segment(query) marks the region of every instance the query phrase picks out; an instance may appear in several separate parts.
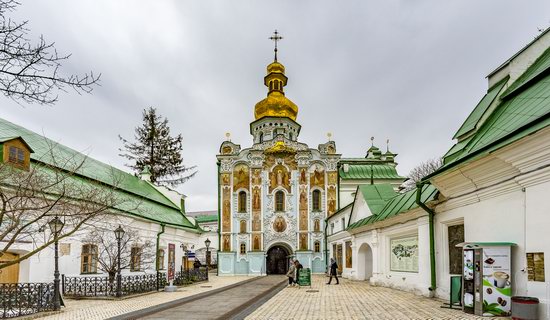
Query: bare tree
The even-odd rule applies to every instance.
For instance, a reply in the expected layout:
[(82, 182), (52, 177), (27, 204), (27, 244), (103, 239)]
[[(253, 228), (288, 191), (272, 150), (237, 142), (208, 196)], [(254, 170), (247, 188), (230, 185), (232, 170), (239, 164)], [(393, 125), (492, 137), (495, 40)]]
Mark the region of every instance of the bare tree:
[[(84, 242), (97, 245), (97, 256), (98, 268), (109, 275), (109, 280), (113, 282), (118, 271), (118, 244), (113, 230), (106, 228), (95, 228), (84, 237)], [(127, 229), (121, 241), (121, 270), (129, 268), (132, 262), (132, 248), (138, 248), (139, 271), (143, 271), (149, 268), (154, 262), (156, 258), (155, 249), (155, 244), (150, 240), (142, 240), (138, 231), (133, 229)]]
[(83, 155), (76, 153), (72, 155), (60, 152), (53, 144), (48, 142), (42, 146), (50, 148), (43, 156), (48, 161), (40, 162), (32, 162), (27, 171), (6, 162), (0, 163), (0, 257), (18, 245), (25, 244), (33, 248), (29, 252), (21, 255), (16, 259), (0, 264), (1, 269), (25, 260), (51, 245), (55, 241), (54, 236), (49, 232), (48, 222), (57, 216), (64, 222), (64, 227), (56, 239), (60, 240), (69, 237), (86, 224), (93, 224), (102, 218), (114, 208), (124, 202), (119, 195), (117, 188), (119, 178), (113, 171), (112, 176), (113, 184), (109, 186), (92, 181), (78, 174), (88, 159)]
[(71, 56), (58, 53), (53, 42), (47, 42), (41, 34), (37, 43), (32, 43), (29, 37), (28, 21), (16, 22), (7, 17), (7, 13), (15, 10), (19, 3), (14, 0), (0, 0), (0, 91), (6, 96), (17, 102), (21, 101), (46, 105), (55, 103), (58, 98), (56, 91), (64, 91), (68, 86), (79, 93), (90, 93), (99, 80), (100, 75), (96, 76), (92, 72), (81, 75), (63, 75), (59, 72), (63, 62)]
[(410, 171), (408, 175), (408, 179), (402, 184), (403, 190), (405, 192), (416, 188), (416, 183), (426, 176), (438, 169), (444, 164), (441, 158), (435, 158), (433, 159), (429, 159), (421, 163)]

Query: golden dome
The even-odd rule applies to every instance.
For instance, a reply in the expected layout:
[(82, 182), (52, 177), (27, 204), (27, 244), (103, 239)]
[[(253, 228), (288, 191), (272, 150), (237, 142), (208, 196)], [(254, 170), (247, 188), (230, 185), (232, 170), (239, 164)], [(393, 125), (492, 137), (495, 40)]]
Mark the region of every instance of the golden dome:
[(285, 96), (283, 88), (287, 83), (287, 77), (284, 75), (285, 71), (285, 67), (280, 63), (275, 61), (267, 66), (267, 75), (264, 79), (264, 83), (269, 89), (267, 97), (256, 104), (255, 109), (255, 119), (257, 120), (266, 117), (286, 117), (295, 121), (298, 113), (298, 106), (286, 97)]
[(298, 110), (298, 106), (290, 100), (284, 96), (283, 92), (273, 91), (268, 94), (268, 96), (256, 104), (255, 109), (255, 116), (256, 120), (265, 117), (286, 117), (291, 119), (295, 121), (297, 116)]
[(285, 66), (280, 63), (276, 61), (273, 62), (267, 66), (267, 70), (268, 74), (271, 73), (280, 73), (284, 74), (285, 72)]

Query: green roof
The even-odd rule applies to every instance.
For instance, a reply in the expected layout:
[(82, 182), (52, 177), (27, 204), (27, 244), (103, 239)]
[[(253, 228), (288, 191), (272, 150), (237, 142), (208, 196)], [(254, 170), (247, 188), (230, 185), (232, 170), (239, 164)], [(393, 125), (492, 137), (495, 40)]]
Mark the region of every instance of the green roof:
[(386, 164), (349, 164), (349, 168), (346, 173), (341, 165), (339, 173), (341, 179), (350, 180), (367, 180), (372, 178), (375, 179), (383, 179), (402, 180), (406, 179), (398, 174), (395, 166)]
[(218, 215), (200, 215), (194, 217), (198, 224), (199, 223), (214, 222), (218, 221)]
[(508, 77), (505, 78), (488, 90), (488, 91), (462, 125), (456, 133), (453, 138), (453, 140), (469, 132), (474, 129), (479, 121), (485, 113), (495, 99), (498, 94), (502, 89), (506, 83), (508, 79)]
[(499, 103), (489, 117), (467, 141), (459, 143), (451, 148), (444, 159), (445, 165), (422, 180), (428, 179), (458, 164), (476, 157), (485, 155), (550, 125), (550, 48), (545, 51), (509, 89), (499, 98)]
[(383, 208), (388, 200), (398, 195), (394, 190), (392, 185), (388, 184), (374, 184), (372, 185), (362, 185), (358, 187), (358, 188), (366, 202), (369, 207), (370, 211), (374, 214), (378, 214)]
[[(382, 209), (377, 213), (353, 223), (348, 226), (347, 230), (351, 230), (385, 220), (406, 212), (418, 207), (416, 203), (416, 194), (417, 190), (415, 189), (400, 194), (386, 201)], [(433, 186), (428, 184), (422, 187), (421, 202), (425, 203), (434, 199), (437, 192), (437, 189)]]
[[(46, 164), (53, 167), (70, 170), (71, 166), (83, 164), (76, 172), (83, 182), (88, 183), (92, 180), (109, 186), (113, 186), (120, 190), (120, 195), (126, 197), (124, 202), (117, 208), (128, 213), (161, 223), (165, 223), (178, 226), (194, 228), (177, 206), (169, 200), (150, 184), (133, 175), (91, 158), (68, 147), (62, 145), (22, 127), (0, 118), (0, 141), (9, 137), (20, 137), (35, 151), (31, 156), (31, 161)], [(55, 156), (51, 156), (52, 150)], [(138, 201), (139, 205), (135, 206)]]

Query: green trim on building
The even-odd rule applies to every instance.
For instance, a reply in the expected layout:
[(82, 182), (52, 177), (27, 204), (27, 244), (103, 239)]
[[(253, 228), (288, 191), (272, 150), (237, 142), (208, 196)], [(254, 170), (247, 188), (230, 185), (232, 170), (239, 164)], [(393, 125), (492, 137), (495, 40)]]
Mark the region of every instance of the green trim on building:
[(489, 108), (497, 96), (501, 91), (508, 80), (509, 77), (507, 77), (498, 83), (488, 90), (487, 94), (484, 96), (452, 138), (455, 139), (475, 129), (478, 123), (483, 116)]
[[(416, 189), (414, 189), (404, 193), (398, 194), (392, 198), (387, 200), (382, 208), (376, 213), (370, 216), (350, 224), (346, 230), (351, 230), (378, 222), (383, 221), (409, 211), (418, 207), (416, 203)], [(422, 189), (421, 201), (425, 203), (434, 199), (438, 191), (433, 185), (424, 185)], [(367, 204), (369, 204), (369, 200), (367, 200)]]
[(399, 194), (394, 191), (393, 185), (388, 184), (376, 184), (372, 185), (360, 185), (358, 188), (366, 202), (372, 214), (378, 214), (384, 207), (389, 199), (396, 197)]
[(198, 224), (199, 223), (216, 222), (218, 221), (218, 215), (200, 215), (194, 217)]
[(424, 182), (460, 164), (486, 155), (538, 131), (550, 125), (550, 47), (516, 81), (517, 85), (513, 84), (499, 99), (499, 103), (489, 117), (467, 141), (460, 146), (455, 145), (447, 153), (442, 167), (433, 173), (423, 178)]
[(375, 179), (402, 180), (407, 179), (398, 174), (395, 166), (384, 164), (349, 164), (348, 172), (345, 172), (343, 166), (340, 167), (339, 174), (341, 179), (348, 180), (367, 180), (372, 178)]
[(35, 151), (31, 156), (31, 164), (33, 168), (51, 174), (55, 174), (53, 167), (71, 173), (71, 166), (83, 165), (70, 177), (70, 183), (94, 185), (101, 188), (113, 188), (118, 202), (113, 208), (117, 211), (138, 217), (161, 224), (165, 224), (190, 230), (196, 230), (195, 226), (182, 214), (179, 207), (170, 201), (153, 186), (147, 182), (133, 175), (91, 158), (81, 153), (53, 141), (31, 131), (0, 118), (0, 140), (10, 137), (20, 137)]

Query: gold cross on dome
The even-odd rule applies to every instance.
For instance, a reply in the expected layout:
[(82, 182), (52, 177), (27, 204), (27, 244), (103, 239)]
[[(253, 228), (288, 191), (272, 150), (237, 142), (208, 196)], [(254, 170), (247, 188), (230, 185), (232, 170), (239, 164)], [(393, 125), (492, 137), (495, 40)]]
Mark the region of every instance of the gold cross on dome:
[(275, 57), (274, 61), (277, 61), (277, 50), (278, 52), (277, 46), (277, 42), (283, 39), (283, 37), (279, 35), (279, 33), (276, 29), (273, 36), (269, 37), (269, 39), (274, 41), (275, 45), (274, 51), (275, 53)]

